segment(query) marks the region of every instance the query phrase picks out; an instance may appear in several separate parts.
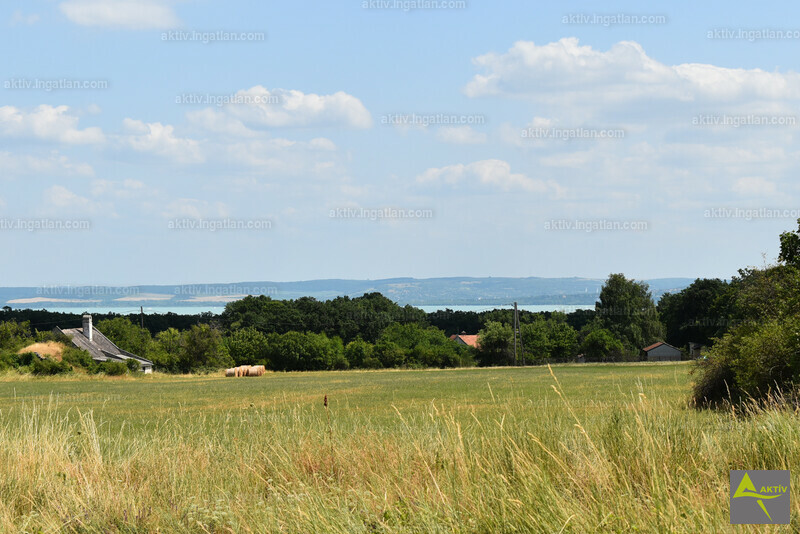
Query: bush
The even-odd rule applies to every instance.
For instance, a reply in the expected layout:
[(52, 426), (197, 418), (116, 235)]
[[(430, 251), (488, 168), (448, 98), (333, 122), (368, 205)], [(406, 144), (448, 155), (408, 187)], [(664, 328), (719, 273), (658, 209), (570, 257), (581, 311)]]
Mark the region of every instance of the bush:
[(137, 359), (130, 358), (125, 361), (125, 364), (128, 370), (135, 373), (135, 372), (139, 372), (141, 370), (141, 366)]
[(31, 365), (31, 373), (35, 375), (52, 375), (65, 374), (72, 371), (72, 366), (68, 363), (63, 361), (59, 362), (49, 359), (41, 360), (35, 359)]
[(33, 352), (27, 352), (22, 354), (16, 355), (17, 362), (17, 366), (29, 366), (35, 361), (39, 359)]
[(764, 399), (771, 393), (790, 393), (800, 377), (800, 317), (781, 319), (772, 319), (756, 325), (751, 324), (741, 325), (733, 329), (715, 344), (708, 354), (708, 359), (697, 362), (696, 373), (700, 375), (695, 381), (693, 399), (697, 405), (716, 404), (724, 400), (737, 401), (745, 397)]
[(76, 367), (79, 367), (85, 369), (89, 372), (94, 372), (97, 365), (87, 351), (70, 346), (66, 346), (62, 352), (62, 360)]
[(693, 386), (692, 400), (696, 406), (701, 407), (718, 404), (724, 400), (734, 401), (733, 395), (736, 391), (734, 371), (728, 359), (723, 356), (711, 356), (705, 359), (698, 359), (691, 373), (698, 375)]
[(123, 375), (127, 372), (128, 368), (124, 363), (120, 362), (107, 361), (99, 364), (97, 368), (98, 372), (104, 373), (109, 376), (119, 376)]

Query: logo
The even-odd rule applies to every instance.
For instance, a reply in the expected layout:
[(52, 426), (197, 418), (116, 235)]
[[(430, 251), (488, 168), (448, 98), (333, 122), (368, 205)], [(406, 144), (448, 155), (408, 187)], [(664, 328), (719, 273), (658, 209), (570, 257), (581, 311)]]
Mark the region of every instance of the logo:
[(790, 524), (790, 506), (789, 502), (790, 474), (789, 470), (758, 470), (754, 471), (736, 470), (730, 470), (730, 486), (731, 490), (730, 505), (730, 524)]

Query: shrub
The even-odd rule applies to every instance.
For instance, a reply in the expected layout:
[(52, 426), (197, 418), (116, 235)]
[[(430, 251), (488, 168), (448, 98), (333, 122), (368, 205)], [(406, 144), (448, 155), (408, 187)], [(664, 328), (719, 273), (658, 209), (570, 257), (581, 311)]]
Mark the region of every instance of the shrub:
[(75, 347), (67, 346), (62, 351), (62, 360), (76, 367), (79, 367), (85, 369), (90, 372), (94, 372), (97, 365), (92, 358), (90, 354), (86, 351)]
[(693, 385), (692, 401), (699, 407), (717, 404), (726, 399), (733, 401), (733, 396), (736, 391), (734, 372), (729, 360), (723, 356), (715, 356), (711, 355), (708, 358), (697, 360), (691, 373), (698, 375)]
[(22, 354), (17, 355), (17, 366), (28, 366), (32, 364), (36, 360), (39, 358), (32, 352), (27, 352)]
[(58, 362), (48, 359), (40, 360), (36, 358), (31, 365), (31, 373), (35, 375), (52, 375), (65, 374), (72, 371), (72, 366), (68, 363), (63, 361)]
[(128, 370), (135, 373), (135, 372), (139, 372), (141, 370), (141, 366), (137, 359), (130, 358), (125, 361), (125, 364)]
[(127, 371), (127, 367), (124, 363), (120, 362), (107, 361), (99, 364), (97, 370), (109, 376), (119, 376), (124, 375)]
[(694, 384), (693, 401), (699, 405), (716, 404), (724, 400), (736, 401), (746, 397), (764, 399), (771, 393), (790, 393), (800, 375), (800, 316), (783, 319), (771, 319), (755, 325), (747, 324), (736, 327), (720, 339), (709, 352), (706, 360), (699, 360), (694, 372), (699, 375)]

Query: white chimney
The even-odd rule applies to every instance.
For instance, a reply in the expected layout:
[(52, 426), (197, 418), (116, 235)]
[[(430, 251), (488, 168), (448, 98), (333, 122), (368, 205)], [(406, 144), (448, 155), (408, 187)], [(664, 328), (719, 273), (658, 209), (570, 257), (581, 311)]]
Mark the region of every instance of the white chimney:
[(83, 332), (86, 338), (90, 341), (94, 340), (93, 339), (92, 316), (88, 314), (83, 315)]

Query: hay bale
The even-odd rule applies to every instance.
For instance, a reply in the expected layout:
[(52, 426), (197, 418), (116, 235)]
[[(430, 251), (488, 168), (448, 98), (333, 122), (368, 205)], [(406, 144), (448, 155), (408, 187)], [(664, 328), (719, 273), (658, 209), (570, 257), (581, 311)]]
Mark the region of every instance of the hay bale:
[(235, 377), (235, 368), (229, 368), (231, 369), (226, 369), (225, 376), (228, 377)]
[(263, 373), (262, 366), (253, 366), (248, 369), (248, 373), (247, 376), (254, 377), (258, 377), (263, 375)]

